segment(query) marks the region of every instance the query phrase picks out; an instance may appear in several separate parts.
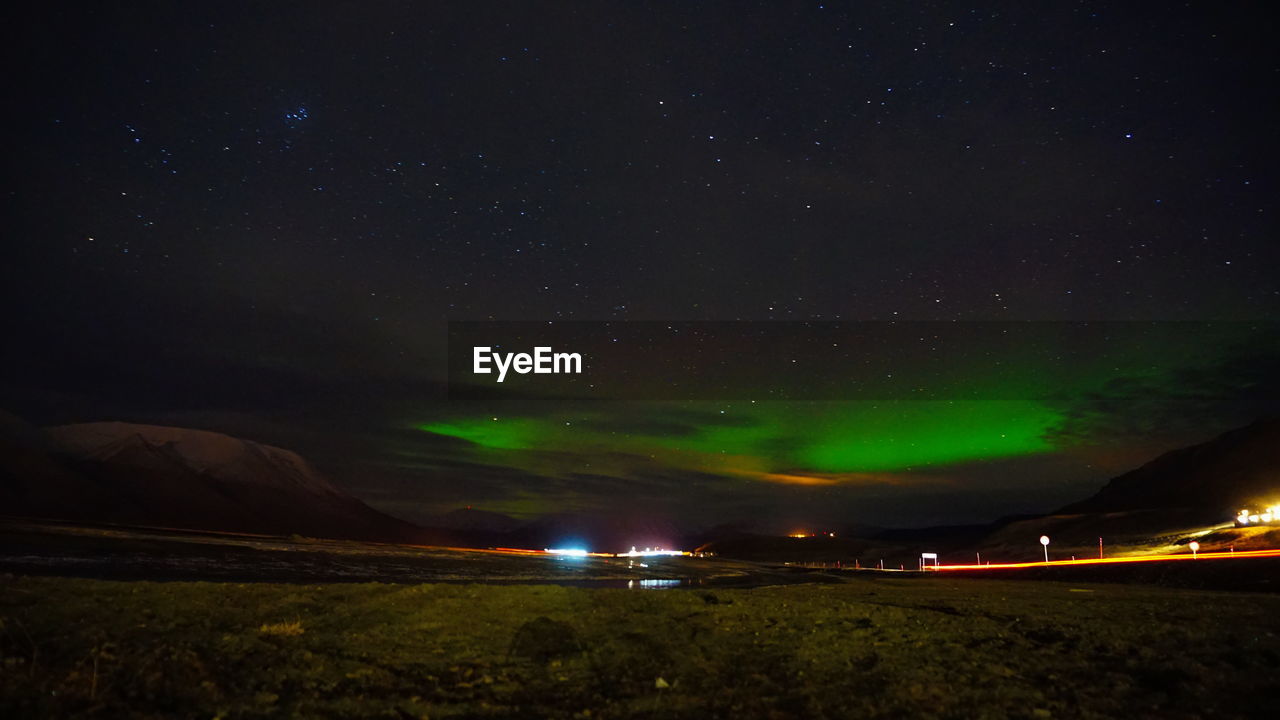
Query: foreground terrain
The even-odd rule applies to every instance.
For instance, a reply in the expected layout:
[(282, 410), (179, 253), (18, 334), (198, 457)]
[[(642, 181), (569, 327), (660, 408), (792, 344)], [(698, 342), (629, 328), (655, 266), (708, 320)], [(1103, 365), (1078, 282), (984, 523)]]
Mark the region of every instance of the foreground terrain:
[(316, 585), (121, 582), (9, 576), (0, 582), (0, 716), (253, 717), (959, 717), (1226, 717), (1267, 715), (1280, 691), (1280, 596), (1142, 587), (917, 577), (848, 579), (845, 583), (740, 589), (641, 591), (542, 586), (328, 584)]

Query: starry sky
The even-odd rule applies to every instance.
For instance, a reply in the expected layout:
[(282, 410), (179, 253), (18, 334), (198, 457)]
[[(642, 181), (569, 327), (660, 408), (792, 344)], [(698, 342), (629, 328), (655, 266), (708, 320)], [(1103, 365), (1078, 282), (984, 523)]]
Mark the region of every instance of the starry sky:
[[(1276, 326), (1280, 313), (1280, 244), (1276, 242), (1275, 21), (1258, 3), (920, 3), (864, 2), (550, 3), (277, 2), (262, 4), (46, 4), (4, 11), (8, 88), (5, 218), (6, 337), (0, 404), (39, 424), (118, 419), (207, 428), (296, 449), (373, 506), (416, 521), (465, 504), (526, 517), (552, 513), (644, 513), (686, 528), (738, 521), (777, 529), (833, 523), (918, 524), (980, 521), (1067, 504), (1159, 451), (1208, 437), (1278, 409)], [(500, 397), (460, 400), (449, 395), (449, 321), (576, 322), (583, 344), (619, 342), (629, 387), (668, 389), (619, 399)], [(699, 342), (653, 336), (653, 323), (733, 323), (762, 331), (805, 361), (773, 395), (748, 373), (712, 386), (705, 372), (658, 358), (698, 358)], [(908, 328), (920, 341), (881, 344), (857, 357), (798, 352), (832, 322)], [(941, 358), (947, 394), (920, 398), (887, 376), (920, 371), (920, 357)], [(930, 326), (1025, 327), (993, 345)], [(835, 390), (853, 375), (874, 393)], [(759, 338), (737, 345), (741, 358), (759, 355)]]

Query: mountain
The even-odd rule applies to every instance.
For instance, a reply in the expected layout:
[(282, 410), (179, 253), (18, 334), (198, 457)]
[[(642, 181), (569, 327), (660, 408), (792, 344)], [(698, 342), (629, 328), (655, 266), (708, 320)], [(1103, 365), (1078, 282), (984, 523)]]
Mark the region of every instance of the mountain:
[(0, 493), (7, 514), (91, 522), (107, 522), (221, 531), (414, 542), (431, 540), (423, 529), (376, 511), (329, 482), (294, 452), (209, 431), (115, 422), (68, 425), (39, 430), (8, 415), (0, 417)]
[[(1176, 546), (1209, 526), (1229, 523), (1240, 508), (1274, 504), (1280, 497), (1280, 420), (1264, 419), (1223, 434), (1206, 442), (1168, 452), (1134, 470), (1109, 480), (1095, 495), (1044, 516), (1010, 518), (995, 524), (991, 533), (964, 548), (1006, 560), (1035, 560), (1043, 551), (1037, 540), (1043, 535), (1051, 538), (1050, 555), (1092, 557), (1106, 548), (1166, 548)], [(1243, 549), (1274, 546), (1266, 537), (1226, 530), (1210, 535), (1196, 534), (1202, 545)]]
[(57, 508), (70, 499), (81, 505), (110, 508), (114, 499), (104, 489), (87, 482), (85, 477), (56, 456), (57, 448), (53, 440), (38, 428), (9, 413), (0, 411), (0, 506), (5, 514), (19, 513), (26, 508)]
[(1207, 521), (1231, 519), (1239, 508), (1254, 504), (1275, 502), (1280, 494), (1280, 419), (1265, 419), (1225, 433), (1207, 442), (1169, 452), (1134, 470), (1114, 478), (1092, 497), (1063, 508), (1055, 514), (1107, 513), (1157, 509), (1189, 509)]

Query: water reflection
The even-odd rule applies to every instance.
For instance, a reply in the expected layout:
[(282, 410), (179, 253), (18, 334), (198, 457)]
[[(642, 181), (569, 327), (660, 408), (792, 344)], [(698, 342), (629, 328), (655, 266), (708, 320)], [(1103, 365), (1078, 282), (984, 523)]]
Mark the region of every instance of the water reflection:
[(628, 580), (627, 587), (631, 589), (663, 589), (677, 587), (681, 586), (684, 582), (680, 579), (642, 579), (638, 580)]

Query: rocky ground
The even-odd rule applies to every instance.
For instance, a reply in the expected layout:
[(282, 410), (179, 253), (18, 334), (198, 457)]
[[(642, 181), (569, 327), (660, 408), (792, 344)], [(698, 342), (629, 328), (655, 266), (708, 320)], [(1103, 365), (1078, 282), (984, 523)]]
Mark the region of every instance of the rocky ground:
[(10, 576), (0, 584), (0, 717), (586, 717), (791, 718), (926, 717), (1130, 718), (1269, 717), (1280, 691), (1280, 597), (1268, 594), (1209, 592), (1137, 586), (942, 578), (850, 578), (842, 583), (742, 589), (638, 591), (539, 586), (329, 584), (315, 585), (120, 582)]

